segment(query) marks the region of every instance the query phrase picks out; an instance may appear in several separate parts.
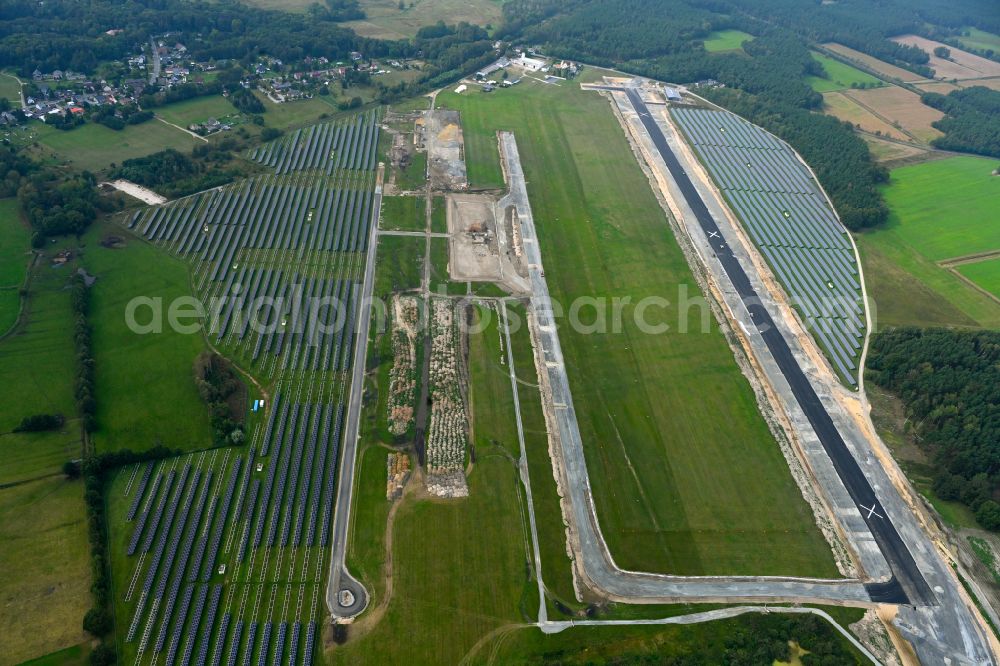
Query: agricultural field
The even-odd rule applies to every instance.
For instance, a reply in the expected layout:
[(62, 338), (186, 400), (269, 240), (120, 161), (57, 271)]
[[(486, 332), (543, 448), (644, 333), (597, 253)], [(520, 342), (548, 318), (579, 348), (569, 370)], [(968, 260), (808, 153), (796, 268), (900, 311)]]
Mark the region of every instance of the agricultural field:
[(20, 308), (20, 291), (24, 283), (29, 263), (31, 259), (30, 242), (31, 234), (27, 224), (22, 220), (17, 200), (13, 198), (0, 200), (0, 337), (15, 324)]
[(405, 196), (388, 196), (383, 199), (380, 229), (410, 231), (424, 231), (426, 227), (425, 199), (421, 197)]
[(812, 58), (822, 65), (827, 75), (825, 78), (813, 76), (806, 77), (806, 82), (816, 91), (821, 93), (859, 87), (859, 85), (870, 86), (880, 86), (884, 83), (879, 79), (867, 73), (828, 56), (817, 52), (812, 52)]
[(905, 82), (919, 81), (925, 78), (920, 75), (890, 64), (868, 55), (837, 43), (831, 42), (821, 46), (890, 79), (895, 79)]
[(763, 255), (842, 380), (853, 386), (857, 384), (857, 361), (861, 351), (866, 324), (857, 265), (849, 236), (810, 173), (791, 149), (774, 136), (731, 113), (717, 110), (676, 108), (671, 111), (671, 116)]
[(201, 141), (183, 131), (154, 119), (138, 125), (131, 125), (120, 131), (112, 130), (98, 123), (87, 123), (68, 132), (37, 123), (32, 123), (41, 146), (41, 156), (54, 159), (75, 169), (100, 172), (127, 159), (144, 156), (168, 148), (174, 148), (182, 152), (188, 152)]
[(824, 102), (823, 111), (828, 114), (847, 122), (867, 132), (904, 141), (911, 141), (910, 137), (884, 119), (877, 116), (869, 110), (864, 108), (843, 92), (828, 92), (823, 95)]
[(239, 112), (235, 108), (228, 100), (220, 95), (211, 95), (209, 96), (201, 96), (159, 107), (155, 109), (156, 115), (169, 122), (185, 128), (192, 124), (200, 124), (211, 118), (222, 120), (230, 116), (238, 116)]
[(991, 293), (998, 299), (1000, 299), (1000, 257), (986, 260), (964, 264), (954, 267), (957, 271), (983, 289)]
[(742, 43), (753, 39), (754, 36), (739, 30), (729, 29), (728, 30), (716, 31), (710, 33), (703, 43), (705, 50), (712, 53), (742, 50)]
[[(393, 40), (413, 37), (420, 28), (443, 20), (450, 25), (465, 22), (486, 27), (500, 25), (502, 1), (498, 0), (420, 0), (409, 2), (402, 9), (396, 0), (360, 0), (359, 4), (366, 14), (366, 19), (347, 22), (343, 24), (364, 37)], [(303, 0), (255, 0), (253, 4), (268, 3), (302, 2), (304, 8), (309, 5)]]
[[(837, 575), (829, 548), (817, 529), (775, 441), (758, 412), (753, 393), (734, 362), (732, 352), (714, 322), (704, 334), (681, 334), (674, 329), (660, 336), (644, 335), (634, 328), (631, 306), (624, 306), (622, 332), (585, 335), (566, 329), (562, 342), (602, 530), (618, 564), (624, 568), (686, 574), (785, 573)], [(471, 186), (484, 186), (481, 178), (499, 171), (495, 130), (510, 129), (517, 135), (534, 216), (547, 222), (538, 228), (553, 300), (569, 304), (579, 295), (630, 296), (633, 303), (648, 295), (668, 293), (695, 282), (654, 195), (605, 99), (574, 87), (526, 83), (492, 96), (440, 93), (437, 104), (461, 111)], [(676, 323), (679, 311), (667, 306), (661, 320)]]
[[(994, 76), (1000, 76), (1000, 63), (969, 53), (957, 48), (946, 45), (940, 42), (915, 35), (905, 35), (898, 37), (893, 37), (892, 41), (902, 44), (918, 47), (929, 55), (930, 59), (928, 64), (935, 71), (935, 78), (960, 80)], [(942, 58), (934, 54), (934, 49), (942, 46), (950, 50), (950, 59)]]
[(862, 254), (869, 294), (875, 302), (878, 325), (904, 324), (1000, 327), (1000, 304), (969, 286), (939, 263), (1000, 248), (1000, 230), (993, 224), (992, 203), (996, 198), (1000, 181), (990, 174), (995, 166), (994, 160), (964, 156), (926, 162), (892, 170), (890, 183), (883, 191), (892, 214), (885, 226), (854, 235)]
[[(64, 241), (48, 247), (34, 269), (21, 325), (0, 341), (0, 442), (0, 455), (5, 463), (0, 468), (0, 570), (18, 574), (7, 577), (0, 601), (0, 623), (9, 630), (4, 644), (4, 660), (15, 663), (79, 644), (85, 640), (80, 621), (89, 606), (90, 566), (82, 481), (66, 481), (62, 473), (63, 462), (81, 457), (82, 449), (73, 396), (76, 357), (72, 337), (72, 312), (66, 284), (77, 262), (54, 269), (50, 259), (71, 242)], [(61, 414), (67, 419), (61, 429), (39, 433), (12, 433), (13, 428), (26, 416), (43, 413)]]
[(873, 89), (844, 91), (843, 94), (864, 108), (903, 132), (909, 137), (921, 143), (929, 143), (932, 139), (942, 136), (942, 132), (931, 126), (931, 123), (942, 118), (944, 114), (936, 109), (922, 104), (917, 94), (896, 85)]

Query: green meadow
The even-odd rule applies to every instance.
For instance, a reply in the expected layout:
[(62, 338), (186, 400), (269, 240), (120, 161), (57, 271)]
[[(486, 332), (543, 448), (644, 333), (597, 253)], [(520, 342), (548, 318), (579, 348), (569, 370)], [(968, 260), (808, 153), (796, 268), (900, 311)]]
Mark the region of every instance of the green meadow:
[(724, 52), (729, 51), (742, 50), (742, 43), (748, 40), (752, 40), (753, 36), (740, 30), (730, 29), (711, 32), (708, 37), (704, 40), (704, 47), (707, 52)]
[(869, 86), (877, 86), (882, 85), (881, 80), (869, 74), (835, 59), (820, 53), (812, 52), (813, 59), (822, 64), (827, 76), (825, 77), (809, 76), (804, 80), (816, 91), (822, 93), (852, 88), (862, 84)]
[(890, 208), (890, 218), (882, 227), (855, 234), (862, 257), (869, 294), (874, 302), (878, 325), (948, 325), (1000, 327), (1000, 304), (965, 283), (937, 262), (1000, 249), (1000, 225), (996, 224), (995, 203), (1000, 195), (1000, 180), (991, 174), (996, 161), (983, 158), (960, 156), (898, 168), (892, 171), (890, 183), (884, 188), (884, 196)]
[[(621, 331), (584, 335), (565, 326), (561, 337), (601, 527), (617, 562), (623, 568), (685, 574), (768, 574), (837, 575), (830, 552), (789, 472), (783, 455), (761, 416), (750, 387), (733, 360), (733, 353), (714, 321), (702, 332), (696, 310), (693, 333), (678, 331), (679, 309), (670, 304), (652, 318), (673, 328), (659, 335), (641, 333), (634, 319), (634, 305), (624, 305)], [(491, 95), (440, 93), (437, 105), (461, 111), (471, 187), (497, 187), (501, 179), (494, 132), (503, 128), (515, 131), (552, 295), (565, 306), (579, 297), (630, 298), (633, 304), (650, 295), (676, 301), (680, 288), (695, 296), (699, 290), (654, 195), (605, 99), (572, 85), (544, 85), (528, 80), (523, 85)]]

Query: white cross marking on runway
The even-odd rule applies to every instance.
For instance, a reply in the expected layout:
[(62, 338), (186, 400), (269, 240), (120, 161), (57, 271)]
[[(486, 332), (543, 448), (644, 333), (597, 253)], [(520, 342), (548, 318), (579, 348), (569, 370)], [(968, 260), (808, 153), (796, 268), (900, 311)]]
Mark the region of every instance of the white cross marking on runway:
[(863, 505), (859, 505), (861, 509), (868, 511), (868, 515), (867, 515), (866, 519), (870, 519), (874, 515), (880, 518), (885, 518), (879, 514), (875, 510), (875, 506), (876, 508), (877, 504), (874, 500), (871, 507), (866, 507)]

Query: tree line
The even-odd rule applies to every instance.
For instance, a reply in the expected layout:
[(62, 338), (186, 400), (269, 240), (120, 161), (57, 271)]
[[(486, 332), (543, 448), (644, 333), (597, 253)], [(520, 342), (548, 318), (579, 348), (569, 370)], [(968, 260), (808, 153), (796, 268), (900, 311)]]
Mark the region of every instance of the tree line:
[(90, 663), (96, 666), (109, 666), (117, 661), (114, 638), (107, 638), (114, 625), (112, 613), (112, 585), (108, 544), (108, 523), (105, 498), (107, 474), (122, 466), (170, 457), (182, 453), (158, 445), (148, 450), (136, 453), (128, 449), (85, 456), (79, 470), (84, 482), (84, 497), (87, 515), (88, 537), (91, 553), (92, 576), (91, 593), (94, 604), (83, 617), (83, 629), (103, 641), (90, 652)]
[(1000, 331), (968, 331), (941, 329), (896, 328), (883, 331), (873, 337), (869, 353), (867, 378), (899, 397), (905, 407), (912, 435), (934, 461), (934, 490), (941, 499), (960, 501), (971, 509), (982, 526), (991, 530), (1000, 530)]
[(925, 93), (920, 97), (923, 103), (939, 110), (946, 114), (944, 118), (933, 122), (932, 126), (944, 132), (944, 136), (933, 139), (932, 144), (939, 148), (967, 152), (995, 157), (1000, 157), (1000, 91), (994, 90), (981, 86), (977, 86), (953, 91), (947, 95), (936, 93)]
[(217, 447), (244, 443), (245, 436), (243, 425), (243, 413), (245, 408), (246, 388), (230, 361), (216, 353), (205, 351), (196, 358), (194, 364), (194, 378), (199, 394), (208, 407), (213, 431), (214, 443)]
[(96, 408), (94, 385), (94, 377), (95, 363), (93, 357), (90, 326), (88, 320), (90, 300), (89, 288), (82, 274), (77, 273), (71, 278), (70, 299), (73, 312), (74, 329), (73, 333), (76, 353), (76, 373), (74, 392), (78, 414), (81, 420), (81, 427), (85, 433), (93, 432), (96, 426), (95, 414)]

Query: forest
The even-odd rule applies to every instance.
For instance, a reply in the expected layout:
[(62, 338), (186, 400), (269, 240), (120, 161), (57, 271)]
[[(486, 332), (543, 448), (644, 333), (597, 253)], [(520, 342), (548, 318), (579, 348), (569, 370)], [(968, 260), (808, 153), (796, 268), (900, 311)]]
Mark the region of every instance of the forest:
[(912, 430), (910, 434), (935, 462), (934, 490), (941, 499), (960, 501), (970, 507), (983, 528), (1000, 530), (1000, 378), (1000, 331), (969, 331), (938, 329), (896, 328), (879, 332), (871, 341), (867, 376), (874, 383), (896, 395), (903, 402)]
[[(887, 173), (874, 163), (864, 142), (847, 123), (809, 112), (820, 107), (823, 99), (802, 80), (805, 75), (822, 75), (821, 66), (812, 57), (803, 37), (788, 29), (770, 27), (745, 15), (736, 21), (696, 6), (662, 0), (628, 0), (623, 3), (586, 3), (577, 13), (561, 14), (525, 29), (526, 40), (543, 43), (548, 51), (557, 56), (593, 61), (667, 81), (686, 83), (712, 78), (726, 85), (724, 89), (702, 89), (702, 95), (744, 116), (788, 141), (811, 165), (833, 201), (845, 225), (854, 230), (881, 224), (889, 214), (877, 186), (887, 180)], [(756, 34), (740, 53), (707, 54), (701, 43), (711, 30), (733, 27)], [(672, 5), (672, 12), (662, 10), (668, 4)]]
[(936, 93), (925, 93), (921, 98), (922, 102), (945, 113), (946, 117), (934, 122), (933, 126), (946, 134), (935, 139), (931, 143), (939, 148), (967, 152), (996, 157), (1000, 157), (1000, 92), (979, 86), (952, 91), (947, 95)]

